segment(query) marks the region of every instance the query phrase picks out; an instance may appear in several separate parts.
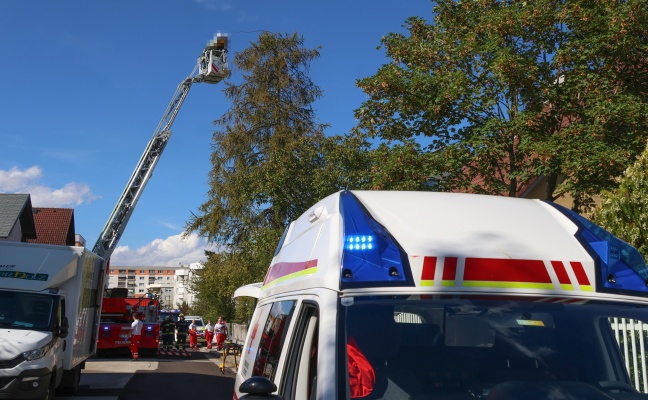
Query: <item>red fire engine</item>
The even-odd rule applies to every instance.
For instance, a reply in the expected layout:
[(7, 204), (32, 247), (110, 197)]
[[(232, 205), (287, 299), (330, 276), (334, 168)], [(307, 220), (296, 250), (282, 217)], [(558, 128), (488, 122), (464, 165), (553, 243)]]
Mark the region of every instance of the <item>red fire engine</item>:
[[(141, 195), (154, 170), (161, 155), (171, 135), (171, 127), (193, 83), (202, 82), (216, 84), (222, 81), (228, 74), (227, 55), (228, 35), (219, 33), (205, 48), (190, 76), (180, 83), (159, 124), (123, 192), (100, 236), (93, 248), (93, 252), (106, 260), (110, 259)], [(139, 354), (151, 352), (157, 355), (160, 332), (158, 320), (158, 301), (148, 297), (128, 297), (127, 289), (123, 288), (107, 289), (103, 299), (97, 345), (97, 354), (120, 349), (128, 350), (129, 344), (128, 338), (133, 312), (141, 313), (144, 324), (139, 345)]]
[(158, 351), (160, 332), (160, 326), (158, 319), (159, 302), (155, 298), (145, 297), (128, 297), (128, 290), (124, 288), (106, 289), (106, 294), (102, 301), (102, 307), (97, 347), (97, 353), (103, 353), (114, 352), (122, 350), (127, 354), (130, 343), (128, 338), (131, 327), (133, 313), (138, 313), (144, 324), (139, 344), (139, 352), (144, 355), (155, 355)]

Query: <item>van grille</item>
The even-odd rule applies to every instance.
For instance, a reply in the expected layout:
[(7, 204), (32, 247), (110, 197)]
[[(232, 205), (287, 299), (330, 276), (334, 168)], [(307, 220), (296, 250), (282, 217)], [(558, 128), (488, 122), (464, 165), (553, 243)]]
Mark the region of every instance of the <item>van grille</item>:
[[(0, 369), (10, 369), (15, 367), (24, 361), (22, 354), (11, 360), (0, 360)], [(0, 387), (1, 387), (5, 386), (1, 383), (5, 380), (0, 379)]]

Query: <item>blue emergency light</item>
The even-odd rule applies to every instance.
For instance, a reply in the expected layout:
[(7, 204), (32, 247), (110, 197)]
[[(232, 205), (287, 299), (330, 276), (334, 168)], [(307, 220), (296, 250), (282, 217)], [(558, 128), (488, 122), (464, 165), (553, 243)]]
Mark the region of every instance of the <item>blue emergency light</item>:
[(370, 251), (374, 249), (374, 243), (375, 239), (373, 235), (346, 235), (345, 238), (345, 249), (352, 252), (355, 251)]
[(596, 266), (597, 291), (618, 293), (627, 292), (633, 292), (629, 294), (648, 296), (648, 268), (643, 257), (636, 248), (616, 237), (604, 229), (576, 213), (562, 206), (548, 202), (575, 223), (579, 228), (575, 236), (593, 258)]
[(379, 224), (361, 204), (351, 192), (340, 192), (340, 208), (343, 220), (344, 238), (342, 259), (341, 282), (341, 289), (382, 286), (414, 286), (407, 254), (383, 226)]

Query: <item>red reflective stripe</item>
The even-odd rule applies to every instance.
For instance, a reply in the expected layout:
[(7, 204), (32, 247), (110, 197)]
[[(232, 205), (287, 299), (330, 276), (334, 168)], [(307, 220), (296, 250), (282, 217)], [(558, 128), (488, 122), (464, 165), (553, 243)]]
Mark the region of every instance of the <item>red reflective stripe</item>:
[(579, 285), (584, 285), (589, 286), (590, 284), (589, 280), (585, 271), (581, 263), (579, 262), (570, 262), (575, 274), (578, 281)]
[(455, 280), (456, 278), (457, 262), (457, 257), (446, 257), (444, 261), (444, 266), (442, 280), (446, 281), (447, 280)]
[(270, 267), (263, 283), (264, 286), (271, 282), (284, 276), (297, 272), (305, 270), (309, 268), (316, 267), (318, 264), (317, 260), (311, 260), (303, 262), (284, 262), (275, 264)]
[(509, 282), (551, 283), (551, 279), (542, 260), (526, 260), (504, 259), (474, 258), (467, 258), (465, 264), (463, 281), (486, 281)]
[(560, 284), (567, 284), (567, 285), (571, 284), (571, 282), (567, 272), (563, 263), (564, 262), (558, 261), (551, 261), (552, 266), (553, 266), (557, 276)]
[(424, 257), (422, 274), (421, 279), (424, 280), (428, 280), (432, 281), (434, 280), (436, 265), (437, 258), (435, 257), (426, 257), (428, 256)]

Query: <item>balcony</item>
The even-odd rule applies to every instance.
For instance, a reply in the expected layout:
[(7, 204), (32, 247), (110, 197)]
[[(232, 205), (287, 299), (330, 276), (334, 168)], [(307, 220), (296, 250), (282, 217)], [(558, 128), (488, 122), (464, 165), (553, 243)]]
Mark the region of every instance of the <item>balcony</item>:
[(178, 269), (175, 271), (175, 275), (178, 276), (183, 277), (187, 277), (190, 275), (191, 271), (190, 269)]

